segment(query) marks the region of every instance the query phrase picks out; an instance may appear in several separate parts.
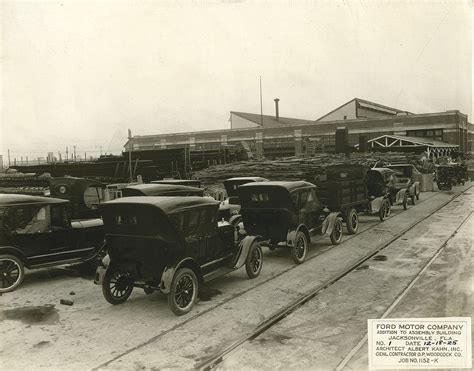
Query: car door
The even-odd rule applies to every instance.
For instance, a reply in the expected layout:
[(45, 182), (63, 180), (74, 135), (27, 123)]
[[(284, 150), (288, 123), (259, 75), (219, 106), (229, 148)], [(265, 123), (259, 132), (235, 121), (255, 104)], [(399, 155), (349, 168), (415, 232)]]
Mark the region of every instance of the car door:
[(51, 252), (55, 254), (59, 260), (68, 258), (70, 254), (75, 254), (76, 250), (80, 248), (78, 237), (71, 227), (70, 221), (67, 209), (65, 205), (51, 205), (51, 227), (52, 241)]
[(12, 207), (5, 209), (3, 220), (3, 227), (9, 236), (14, 245), (22, 251), (28, 259), (32, 257), (43, 256), (47, 255), (51, 253), (52, 239), (50, 224), (50, 212), (49, 205), (42, 206), (34, 205), (26, 205), (24, 206)]

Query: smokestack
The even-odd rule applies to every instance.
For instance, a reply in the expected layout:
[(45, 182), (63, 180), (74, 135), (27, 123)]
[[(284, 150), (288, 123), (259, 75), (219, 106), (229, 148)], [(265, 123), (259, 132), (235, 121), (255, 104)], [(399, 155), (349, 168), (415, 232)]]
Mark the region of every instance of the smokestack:
[(277, 98), (274, 99), (275, 103), (275, 113), (276, 121), (279, 121), (279, 99)]

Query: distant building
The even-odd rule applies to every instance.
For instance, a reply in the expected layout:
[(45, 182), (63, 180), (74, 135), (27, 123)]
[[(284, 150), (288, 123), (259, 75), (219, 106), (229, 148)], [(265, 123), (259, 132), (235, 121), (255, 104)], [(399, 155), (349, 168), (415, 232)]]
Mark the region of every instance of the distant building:
[[(323, 150), (328, 151), (334, 150), (336, 129), (347, 129), (349, 146), (359, 145), (361, 138), (366, 141), (385, 135), (390, 135), (432, 139), (438, 142), (443, 142), (456, 146), (446, 146), (448, 152), (457, 149), (465, 152), (474, 150), (473, 143), (474, 126), (468, 122), (468, 116), (456, 110), (433, 113), (416, 114), (358, 98), (355, 98), (318, 118), (311, 120), (283, 117), (279, 117), (279, 100), (275, 99), (275, 115), (264, 115), (234, 111), (230, 111), (230, 129), (138, 136), (132, 137), (125, 145), (126, 150), (130, 142), (132, 151), (156, 150), (188, 147), (189, 151), (217, 151), (224, 147), (234, 146), (246, 151), (249, 155), (264, 156), (271, 158), (285, 156), (299, 155), (313, 151)], [(404, 143), (409, 150), (407, 141), (393, 143)], [(419, 148), (414, 141), (413, 148)]]

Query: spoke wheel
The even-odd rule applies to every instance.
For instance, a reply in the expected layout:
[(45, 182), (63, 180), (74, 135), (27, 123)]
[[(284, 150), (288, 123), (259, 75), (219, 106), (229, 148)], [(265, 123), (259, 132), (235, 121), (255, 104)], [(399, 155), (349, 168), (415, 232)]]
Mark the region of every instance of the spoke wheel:
[(300, 264), (304, 262), (306, 257), (307, 247), (308, 243), (306, 235), (302, 231), (298, 231), (295, 238), (295, 242), (293, 247), (291, 251), (292, 251), (292, 257), (294, 261), (296, 264)]
[(417, 197), (414, 196), (412, 196), (410, 197), (412, 205), (415, 205), (415, 198)]
[(262, 250), (258, 243), (254, 243), (251, 247), (245, 264), (247, 274), (250, 279), (257, 277), (260, 273), (262, 268), (263, 261), (263, 257)]
[(384, 221), (386, 219), (387, 215), (387, 207), (390, 208), (390, 204), (387, 200), (383, 199), (381, 204), (380, 206), (379, 213), (379, 217), (380, 221)]
[(348, 233), (352, 235), (356, 233), (358, 228), (359, 222), (357, 211), (354, 209), (350, 209), (347, 214), (346, 221), (347, 229)]
[(338, 244), (342, 241), (343, 229), (343, 225), (342, 220), (341, 218), (337, 218), (332, 232), (330, 236), (331, 241), (333, 245), (337, 245)]
[(131, 294), (133, 290), (134, 285), (133, 279), (128, 272), (123, 272), (116, 270), (109, 266), (104, 276), (102, 287), (103, 294), (106, 300), (110, 303), (115, 305), (120, 304), (126, 301)]
[(385, 202), (385, 218), (388, 218), (391, 214), (391, 206), (389, 201), (387, 199)]
[(198, 291), (198, 281), (194, 272), (188, 268), (181, 268), (176, 273), (173, 279), (170, 292), (168, 296), (168, 303), (172, 312), (179, 316), (188, 313), (192, 308), (196, 300)]
[(12, 291), (16, 289), (20, 285), (24, 278), (24, 267), (21, 261), (16, 257), (12, 255), (0, 255), (0, 293), (4, 293)]

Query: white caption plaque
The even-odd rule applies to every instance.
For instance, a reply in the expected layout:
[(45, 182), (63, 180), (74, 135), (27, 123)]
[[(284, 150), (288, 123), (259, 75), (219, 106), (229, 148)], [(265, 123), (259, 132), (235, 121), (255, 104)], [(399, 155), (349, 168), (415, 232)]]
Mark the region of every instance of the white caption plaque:
[(368, 350), (369, 368), (376, 369), (429, 368), (472, 368), (471, 347), (471, 317), (447, 317), (445, 318), (411, 318), (389, 319), (368, 319)]

